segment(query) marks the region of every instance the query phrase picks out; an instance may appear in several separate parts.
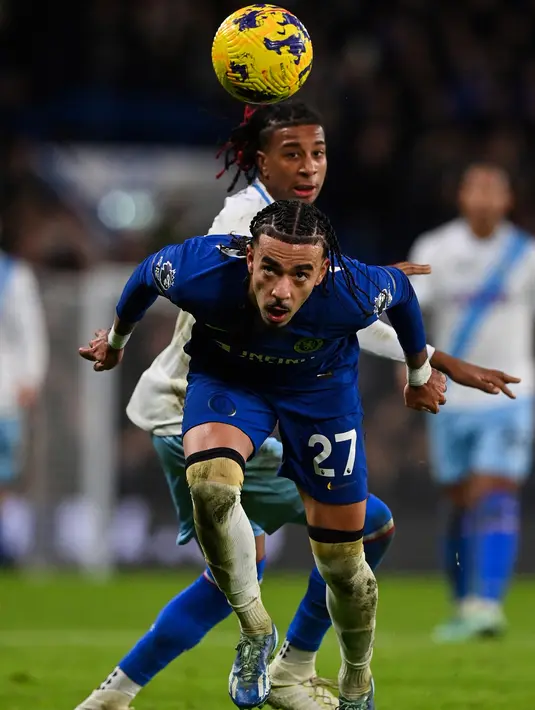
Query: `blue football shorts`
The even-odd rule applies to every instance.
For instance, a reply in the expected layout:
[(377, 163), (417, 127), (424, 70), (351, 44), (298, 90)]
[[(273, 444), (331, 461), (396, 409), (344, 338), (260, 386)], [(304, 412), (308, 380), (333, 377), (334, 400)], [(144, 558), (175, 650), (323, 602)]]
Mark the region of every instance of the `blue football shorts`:
[[(266, 533), (272, 534), (288, 523), (306, 526), (305, 510), (299, 493), (294, 483), (286, 478), (276, 476), (282, 461), (282, 445), (277, 439), (269, 437), (253, 459), (247, 463), (241, 497), (241, 501), (256, 536)], [(167, 481), (179, 522), (179, 532), (176, 544), (183, 545), (195, 538), (195, 531), (192, 502), (185, 474), (185, 457), (181, 435), (165, 436), (153, 436), (152, 440)], [(392, 525), (392, 513), (383, 501), (371, 494), (368, 498), (364, 531), (364, 542), (375, 540), (383, 534), (385, 529)]]
[(237, 427), (249, 437), (256, 453), (278, 424), (285, 455), (278, 474), (291, 480), (303, 491), (317, 501), (337, 505), (349, 504), (364, 501), (367, 497), (367, 475), (362, 422), (362, 412), (356, 387), (348, 386), (317, 390), (310, 388), (302, 390), (275, 388), (260, 393), (245, 386), (218, 379), (211, 375), (190, 371), (184, 409), (183, 432), (204, 423), (219, 422)]

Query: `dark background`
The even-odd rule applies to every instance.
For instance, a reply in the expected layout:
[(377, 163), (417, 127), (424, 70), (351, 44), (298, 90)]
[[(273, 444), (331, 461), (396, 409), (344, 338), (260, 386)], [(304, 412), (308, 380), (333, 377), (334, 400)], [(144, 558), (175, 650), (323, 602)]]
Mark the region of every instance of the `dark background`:
[[(213, 152), (242, 118), (243, 107), (226, 95), (215, 78), (210, 61), (211, 40), (220, 22), (243, 3), (208, 0), (94, 0), (62, 1), (0, 0), (0, 207), (3, 227), (1, 246), (32, 261), (42, 282), (54, 356), (45, 394), (42, 464), (27, 477), (32, 491), (40, 475), (55, 483), (46, 490), (56, 503), (72, 485), (69, 449), (74, 461), (82, 430), (76, 415), (78, 364), (76, 360), (77, 334), (66, 334), (63, 317), (76, 318), (80, 296), (76, 283), (84, 272), (105, 262), (136, 262), (160, 244), (189, 237), (176, 204), (164, 205), (152, 225), (133, 236), (126, 231), (94, 229), (81, 205), (67, 198), (60, 182), (49, 180), (35, 166), (40, 147), (52, 144), (69, 152), (76, 146), (164, 148), (199, 147)], [(456, 185), (461, 170), (472, 160), (493, 160), (510, 170), (517, 195), (514, 218), (529, 231), (535, 229), (534, 177), (535, 67), (535, 0), (406, 0), (309, 2), (287, 0), (284, 5), (298, 15), (312, 35), (315, 59), (312, 74), (299, 96), (315, 105), (324, 117), (328, 136), (329, 174), (319, 205), (328, 212), (347, 251), (364, 260), (387, 264), (403, 258), (416, 235), (454, 216)], [(367, 446), (372, 490), (390, 501), (397, 520), (400, 542), (394, 547), (389, 566), (406, 569), (430, 569), (436, 562), (435, 532), (440, 525), (436, 490), (429, 480), (423, 420), (403, 409), (391, 365), (364, 358), (360, 380), (367, 411)], [(124, 364), (116, 415), (119, 444), (118, 487), (121, 499), (138, 496), (150, 504), (150, 531), (165, 522), (173, 526), (173, 515), (148, 436), (133, 427), (122, 412), (139, 374), (169, 341), (174, 315), (155, 315), (149, 320)], [(522, 569), (535, 569), (528, 551), (535, 542), (533, 486), (525, 496), (526, 538)], [(288, 563), (305, 558), (292, 552), (293, 541), (286, 549)], [(205, 219), (209, 225), (217, 209)]]

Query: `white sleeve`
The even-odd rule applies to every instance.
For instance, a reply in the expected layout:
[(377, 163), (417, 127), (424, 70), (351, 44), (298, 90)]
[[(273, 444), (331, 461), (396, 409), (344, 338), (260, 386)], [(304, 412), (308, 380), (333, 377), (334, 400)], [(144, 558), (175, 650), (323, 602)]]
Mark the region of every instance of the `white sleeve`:
[[(411, 275), (410, 280), (422, 309), (428, 309), (432, 307), (434, 294), (433, 283), (433, 274), (412, 276)], [(418, 264), (429, 264), (433, 267), (433, 250), (434, 241), (428, 237), (422, 236), (415, 241), (408, 255), (408, 261)]]
[(249, 227), (252, 220), (259, 210), (258, 205), (250, 202), (230, 197), (225, 200), (224, 207), (215, 218), (207, 234), (230, 234), (232, 233), (245, 236), (251, 236)]
[[(377, 320), (365, 329), (358, 331), (358, 339), (361, 350), (379, 357), (401, 362), (405, 362), (405, 355), (398, 340), (396, 333), (393, 327), (379, 320)], [(428, 344), (427, 349), (429, 359), (434, 355), (435, 348)]]
[(44, 314), (37, 282), (33, 272), (26, 264), (20, 262), (16, 264), (10, 291), (13, 310), (16, 315), (16, 332), (14, 336), (18, 338), (17, 349), (20, 355), (20, 366), (19, 371), (24, 379), (24, 385), (37, 388), (42, 386), (48, 366), (49, 354), (49, 346)]

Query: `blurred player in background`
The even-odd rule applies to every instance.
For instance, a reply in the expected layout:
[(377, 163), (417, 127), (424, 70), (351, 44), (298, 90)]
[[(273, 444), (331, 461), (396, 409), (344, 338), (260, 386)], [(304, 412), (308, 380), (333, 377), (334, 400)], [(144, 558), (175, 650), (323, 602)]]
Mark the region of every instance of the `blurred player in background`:
[(505, 625), (502, 603), (515, 566), (519, 533), (519, 489), (530, 470), (533, 439), (533, 386), (532, 327), (535, 303), (535, 242), (505, 218), (513, 203), (509, 175), (494, 165), (474, 164), (464, 172), (458, 195), (461, 217), (419, 237), (411, 250), (410, 257), (432, 265), (432, 275), (412, 280), (422, 307), (429, 313), (436, 343), (457, 357), (473, 359), (488, 367), (510, 368), (521, 377), (516, 401), (485, 397), (478, 391), (450, 385), (447, 410), (428, 424), (431, 461), (436, 477), (452, 506), (445, 548), (445, 565), (456, 606), (452, 621), (437, 628), (435, 634), (437, 640), (452, 641), (503, 632)]
[(26, 428), (28, 416), (38, 399), (48, 365), (48, 344), (45, 321), (36, 279), (30, 267), (21, 260), (11, 257), (0, 249), (0, 566), (12, 563), (3, 532), (2, 504), (15, 484), (22, 470)]
[[(211, 234), (233, 232), (249, 235), (249, 224), (256, 213), (278, 197), (298, 197), (295, 191), (309, 193), (303, 199), (313, 202), (322, 188), (327, 166), (325, 138), (320, 117), (304, 103), (291, 101), (247, 112), (245, 122), (235, 129), (225, 151), (225, 169), (237, 165), (232, 187), (243, 172), (250, 186), (228, 198), (210, 230)], [(179, 655), (198, 644), (207, 632), (232, 613), (230, 607), (207, 570), (194, 583), (169, 602), (152, 627), (101, 686), (78, 708), (86, 710), (123, 710), (142, 687)], [(189, 340), (194, 319), (189, 313), (180, 313), (172, 341), (142, 376), (126, 411), (134, 423), (150, 432), (167, 479), (180, 521), (179, 544), (186, 544), (194, 537), (194, 528), (191, 498), (185, 477), (182, 441), (182, 416), (189, 358), (183, 351), (184, 344)], [(318, 571), (314, 569), (304, 598), (289, 628), (286, 640), (272, 666), (273, 687), (268, 704), (284, 710), (315, 710), (338, 705), (325, 682), (317, 677), (315, 666), (316, 655), (324, 636), (331, 624), (325, 601), (325, 584)], [(258, 573), (261, 578), (265, 562), (264, 529), (270, 534), (287, 522), (305, 524), (304, 508), (294, 483), (276, 476), (282, 458), (282, 445), (272, 437), (247, 465), (242, 495), (244, 509), (252, 521), (256, 537)], [(376, 569), (390, 544), (394, 527), (390, 511), (384, 503), (371, 494), (367, 504), (364, 544), (367, 559), (372, 569)], [(438, 369), (447, 368), (450, 376), (465, 385), (492, 391), (503, 389), (508, 378), (501, 373), (493, 373), (457, 360), (427, 347), (433, 366)], [(358, 333), (361, 349), (403, 362), (403, 353), (393, 329), (384, 323), (378, 322)]]

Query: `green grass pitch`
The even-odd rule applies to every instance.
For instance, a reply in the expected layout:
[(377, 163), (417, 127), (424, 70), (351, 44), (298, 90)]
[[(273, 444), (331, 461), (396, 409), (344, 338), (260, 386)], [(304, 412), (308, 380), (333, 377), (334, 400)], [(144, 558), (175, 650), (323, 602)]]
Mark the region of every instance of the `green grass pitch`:
[[(62, 576), (38, 581), (19, 576), (0, 575), (0, 710), (72, 710), (111, 670), (130, 645), (151, 624), (160, 607), (195, 576), (196, 573), (119, 575), (109, 583), (93, 584), (73, 576)], [(373, 666), (377, 682), (377, 710), (494, 710), (500, 708), (531, 710), (535, 707), (535, 581), (518, 580), (510, 594), (507, 609), (512, 629), (504, 640), (483, 642), (444, 648), (430, 643), (429, 630), (446, 615), (447, 608), (443, 589), (437, 581), (415, 578), (381, 577), (377, 640)], [(156, 678), (134, 703), (137, 710), (230, 710), (234, 707), (227, 696), (227, 677), (232, 662), (238, 626), (231, 618), (208, 636), (198, 648), (180, 658)], [(304, 576), (268, 575), (263, 586), (264, 601), (277, 622), (282, 636), (305, 587)], [(335, 677), (339, 658), (335, 637), (330, 632), (320, 653), (318, 668), (322, 675)]]

